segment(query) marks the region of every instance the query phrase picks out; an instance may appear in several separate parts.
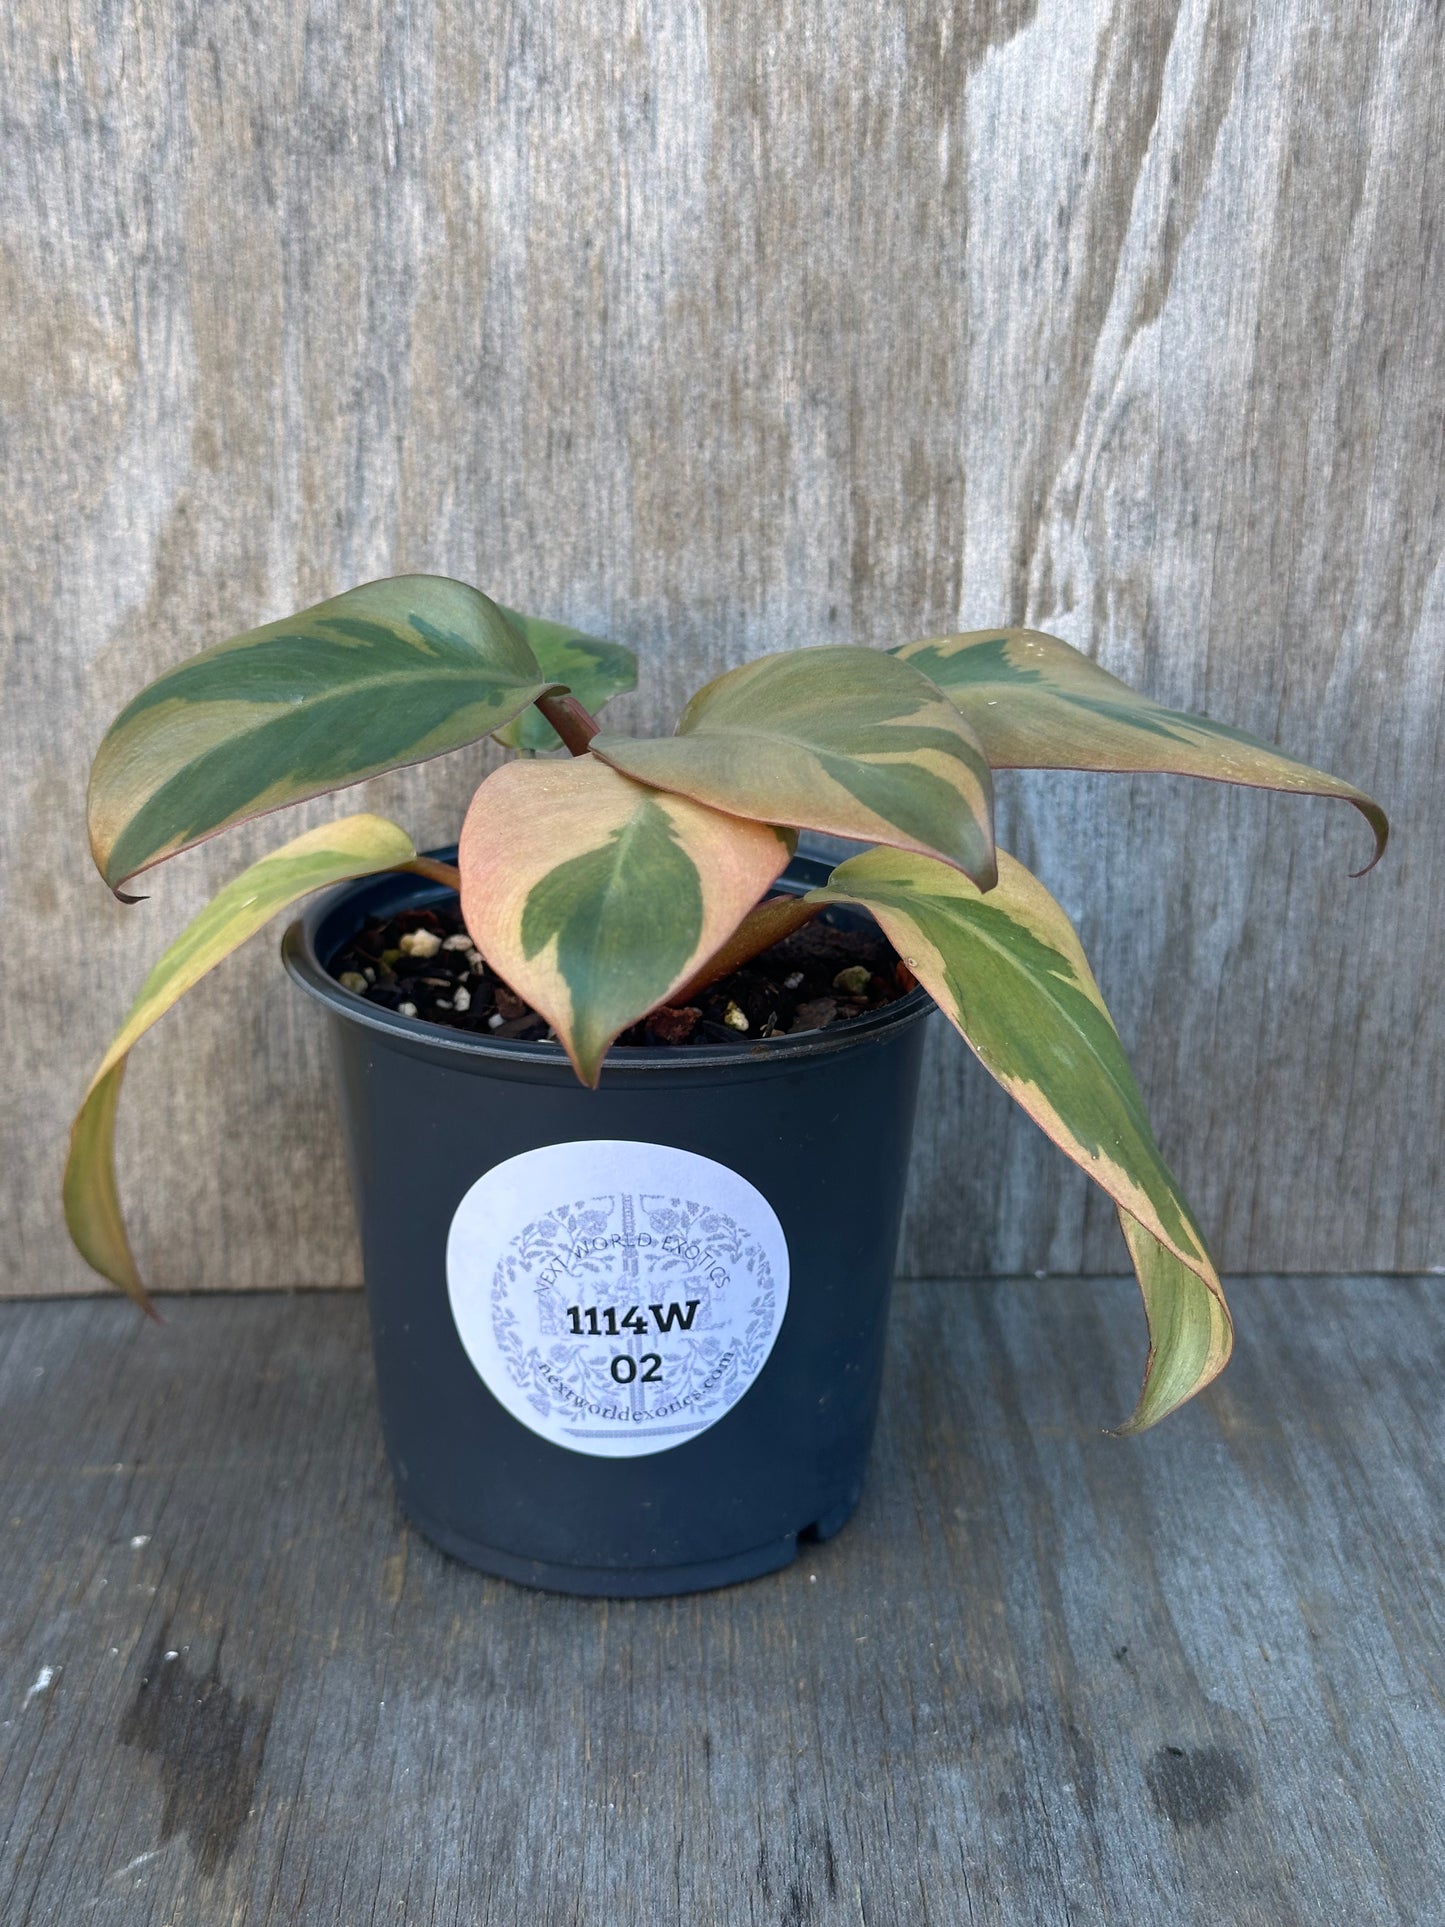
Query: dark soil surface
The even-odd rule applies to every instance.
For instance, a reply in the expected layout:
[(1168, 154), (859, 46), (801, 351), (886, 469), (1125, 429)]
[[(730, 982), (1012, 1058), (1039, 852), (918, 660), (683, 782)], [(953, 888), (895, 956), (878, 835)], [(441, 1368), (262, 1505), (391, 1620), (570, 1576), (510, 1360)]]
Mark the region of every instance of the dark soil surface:
[[(887, 1005), (914, 987), (911, 975), (878, 930), (836, 928), (819, 919), (807, 925), (742, 968), (704, 990), (686, 1008), (664, 1007), (621, 1035), (619, 1046), (745, 1044), (766, 1037), (820, 1029)], [(486, 966), (465, 930), (455, 901), (368, 922), (331, 963), (331, 975), (349, 990), (382, 1007), (457, 1030), (529, 1041), (552, 1037), (551, 1027)]]

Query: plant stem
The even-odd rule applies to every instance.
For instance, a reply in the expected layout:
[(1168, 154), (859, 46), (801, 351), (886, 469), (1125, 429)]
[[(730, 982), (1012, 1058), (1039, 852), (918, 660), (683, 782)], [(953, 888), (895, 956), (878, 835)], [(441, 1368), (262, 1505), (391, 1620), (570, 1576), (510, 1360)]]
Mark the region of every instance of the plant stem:
[(673, 1006), (684, 1006), (699, 992), (742, 966), (816, 917), (824, 906), (791, 896), (778, 896), (757, 906), (743, 919), (731, 936), (693, 976), (666, 1001)]
[[(586, 754), (592, 737), (599, 733), (600, 725), (577, 699), (569, 694), (550, 694), (539, 699), (536, 706), (555, 730), (572, 756)], [(460, 872), (455, 866), (425, 857), (419, 857), (398, 867), (447, 886), (460, 894), (461, 882)]]
[(425, 857), (418, 857), (412, 861), (397, 867), (442, 884), (460, 893), (461, 879), (459, 870), (454, 866), (441, 861)]
[(556, 732), (564, 745), (573, 756), (587, 754), (591, 739), (601, 730), (598, 722), (573, 695), (553, 693), (539, 698), (535, 706)]

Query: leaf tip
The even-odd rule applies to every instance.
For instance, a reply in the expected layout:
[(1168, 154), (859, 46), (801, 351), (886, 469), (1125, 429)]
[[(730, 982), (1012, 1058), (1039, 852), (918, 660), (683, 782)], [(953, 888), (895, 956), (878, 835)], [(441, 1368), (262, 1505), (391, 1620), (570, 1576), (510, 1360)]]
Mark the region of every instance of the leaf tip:
[(1374, 836), (1374, 850), (1370, 859), (1361, 869), (1349, 872), (1352, 878), (1359, 878), (1372, 871), (1384, 856), (1389, 839), (1390, 831), (1389, 820), (1384, 810), (1371, 799), (1366, 798), (1355, 805), (1369, 825)]
[(125, 873), (114, 862), (115, 851), (114, 842), (106, 843), (92, 820), (89, 826), (90, 854), (97, 871), (117, 901), (127, 904), (135, 904), (146, 900), (145, 895), (129, 893), (124, 887), (137, 872)]
[(1159, 1420), (1141, 1418), (1137, 1410), (1129, 1419), (1115, 1425), (1102, 1428), (1102, 1436), (1118, 1440), (1126, 1440), (1139, 1436)]
[(570, 1060), (579, 1081), (589, 1090), (595, 1090), (599, 1087), (603, 1061), (608, 1047), (604, 1045), (601, 1050), (584, 1053), (571, 1043), (563, 1040)]

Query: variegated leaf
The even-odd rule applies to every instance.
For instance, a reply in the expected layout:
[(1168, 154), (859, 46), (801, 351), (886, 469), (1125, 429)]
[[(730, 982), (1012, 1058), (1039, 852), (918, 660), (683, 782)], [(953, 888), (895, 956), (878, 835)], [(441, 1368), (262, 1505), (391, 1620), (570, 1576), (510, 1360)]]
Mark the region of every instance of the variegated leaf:
[(789, 844), (780, 832), (632, 782), (589, 755), (568, 760), (509, 763), (481, 783), (464, 822), (459, 852), (464, 919), (479, 949), (502, 978), (552, 1024), (584, 1083), (595, 1087), (605, 1052), (618, 1034), (664, 1000), (713, 954), (788, 862)]
[(408, 836), (394, 824), (375, 815), (359, 814), (304, 833), (249, 867), (216, 895), (168, 948), (148, 977), (90, 1084), (73, 1125), (63, 1183), (64, 1214), (73, 1242), (89, 1264), (149, 1311), (150, 1302), (138, 1272), (125, 1230), (114, 1166), (114, 1120), (127, 1057), (134, 1044), (194, 984), (276, 914), (302, 896), (336, 882), (407, 864), (417, 855)]
[(771, 654), (734, 669), (704, 687), (690, 702), (671, 738), (638, 740), (603, 734), (593, 741), (593, 752), (629, 776), (739, 816), (865, 840), (937, 856), (988, 888), (994, 877), (991, 776), (975, 732), (924, 675), (884, 653), (844, 645)]
[(845, 861), (810, 901), (848, 901), (865, 906), (988, 1070), (1056, 1143), (1112, 1196), (1120, 1215), (1143, 1294), (1151, 1341), (1144, 1386), (1127, 1431), (1151, 1425), (1215, 1378), (1228, 1359), (1233, 1333), (1221, 1286), (1203, 1239), (1155, 1143), (1136, 1082), (1075, 933), (1060, 906), (1024, 867), (1001, 851), (999, 883), (986, 897), (954, 869), (910, 853), (876, 849)]
[(101, 744), (92, 771), (88, 806), (92, 849), (97, 865), (114, 890), (156, 862), (244, 819), (461, 747), (504, 726), (550, 687), (522, 633), (479, 591), (439, 576), (399, 576), (359, 587), (288, 618), (256, 628), (182, 662), (143, 691), (121, 712)]
[[(502, 613), (522, 632), (548, 681), (564, 686), (594, 715), (612, 698), (635, 688), (637, 679), (636, 655), (620, 644), (588, 636), (568, 626), (502, 609)], [(536, 709), (530, 707), (494, 735), (507, 747), (536, 752), (554, 751), (563, 747), (554, 729)]]
[(1176, 773), (1247, 786), (1347, 799), (1364, 815), (1376, 839), (1369, 869), (1383, 853), (1389, 829), (1385, 813), (1374, 800), (1354, 786), (1299, 761), (1247, 733), (1201, 716), (1170, 710), (1148, 700), (1061, 639), (1029, 629), (980, 631), (917, 641), (893, 651), (897, 658), (911, 662), (947, 693), (978, 732), (992, 768), (1060, 768), (1098, 771)]

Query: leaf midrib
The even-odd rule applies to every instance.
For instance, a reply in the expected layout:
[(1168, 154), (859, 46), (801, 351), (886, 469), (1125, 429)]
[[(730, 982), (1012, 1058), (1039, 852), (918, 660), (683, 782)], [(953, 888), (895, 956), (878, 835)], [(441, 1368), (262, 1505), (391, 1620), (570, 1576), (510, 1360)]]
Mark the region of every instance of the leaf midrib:
[[(474, 681), (480, 676), (488, 676), (505, 683), (513, 673), (479, 664), (476, 668), (460, 667), (441, 669), (391, 670), (373, 675), (350, 677), (346, 682), (297, 699), (229, 694), (196, 697), (178, 696), (172, 699), (186, 706), (224, 705), (230, 703), (250, 705), (267, 704), (272, 713), (236, 731), (232, 741), (276, 721), (278, 714), (295, 713), (349, 696), (361, 688), (377, 690), (392, 684), (424, 682), (428, 685), (459, 680)], [(534, 686), (518, 678), (511, 682), (511, 687), (520, 688)], [(550, 686), (543, 678), (535, 685), (544, 690)]]
[[(388, 683), (417, 681), (417, 678), (394, 673), (354, 683), (294, 702), (271, 699), (265, 715), (259, 715), (186, 760), (170, 767), (142, 793), (140, 803), (130, 810), (127, 821), (132, 822), (144, 806), (164, 788), (201, 766), (210, 758), (233, 749), (236, 744), (272, 728), (286, 718), (313, 714), (330, 704), (355, 695), (360, 685), (371, 691), (383, 688)], [(450, 670), (425, 678), (429, 685), (441, 680), (473, 680), (475, 671)], [(224, 697), (207, 700), (242, 703), (249, 699)], [(389, 758), (378, 767), (385, 769), (394, 766)], [(364, 768), (355, 780), (365, 780), (367, 772)], [(543, 682), (535, 686), (544, 691), (550, 686)], [(518, 683), (516, 689), (534, 686)], [(433, 727), (447, 720), (444, 716)]]
[[(1133, 1094), (1134, 1102), (1130, 1104), (1128, 1088), (1121, 1083), (1116, 1070), (1106, 1059), (1101, 1057), (1085, 1031), (1062, 1004), (1051, 998), (1051, 1002), (1065, 1024), (1083, 1043), (1090, 1058), (1103, 1070), (1110, 1085), (1125, 1102), (1126, 1111), (1133, 1112), (1136, 1107), (1143, 1109), (1136, 1086)], [(1048, 996), (1047, 988), (984, 926), (969, 925), (975, 941), (989, 948), (1015, 976), (1020, 977)], [(1167, 1181), (1169, 1176), (1145, 1117), (1141, 1119), (1147, 1142), (1153, 1151), (1157, 1168)], [(1034, 1085), (1044, 1100), (1049, 1103), (1062, 1125), (1082, 1144), (1056, 1105), (1038, 1085)], [(1073, 967), (1065, 953), (1048, 946), (1068, 967), (1071, 979), (1087, 999), (1087, 991), (1074, 973)], [(1182, 1219), (1188, 1227), (1187, 1207), (1170, 1180), (1167, 1187), (1179, 1210)], [(1164, 1237), (1159, 1240), (1183, 1262), (1192, 1269), (1191, 1261)], [(1111, 1020), (1101, 1003), (1097, 1008), (1113, 1033), (1122, 1053), (1123, 1047)], [(1151, 1227), (1147, 1227), (1156, 1238), (1161, 1234)], [(1150, 1198), (1156, 1212), (1158, 1208)]]
[[(1104, 1074), (1122, 1098), (1129, 1099), (1129, 1089), (1120, 1083), (1116, 1069), (1104, 1058), (1100, 1058), (1098, 1051), (1090, 1041), (1089, 1034), (1077, 1020), (1077, 1017), (1073, 1017), (1058, 998), (1051, 998), (1047, 983), (1041, 983), (1034, 973), (1013, 956), (1007, 944), (1003, 944), (986, 929), (986, 925), (971, 925), (975, 939), (997, 955), (1016, 977), (1021, 977), (1050, 999), (1050, 1003), (1062, 1018), (1065, 1024), (1081, 1042), (1094, 1062), (1104, 1070)], [(1088, 992), (1073, 971), (1073, 967), (1062, 950), (1055, 950), (1051, 943), (1047, 947), (1069, 970), (1069, 981), (1075, 985), (1080, 994), (1092, 1002)], [(1114, 1026), (1114, 1020), (1100, 1003), (1095, 1008), (1113, 1033), (1120, 1050), (1123, 1050), (1123, 1044)], [(1151, 1130), (1147, 1137), (1151, 1144), (1155, 1142)], [(1125, 1104), (1125, 1108), (1133, 1109), (1133, 1104)], [(1037, 931), (1031, 931), (1030, 935), (1038, 937)], [(1001, 908), (994, 903), (994, 910)], [(1140, 1094), (1135, 1091), (1135, 1098)]]
[(685, 972), (695, 954), (706, 928), (707, 896), (701, 867), (679, 832), (677, 823), (662, 804), (651, 797), (645, 797), (633, 806), (625, 820), (610, 837), (615, 853), (604, 888), (601, 916), (611, 915), (614, 897), (620, 890), (625, 902), (635, 891), (622, 887), (621, 874), (630, 856), (630, 844), (645, 828), (647, 812), (654, 809), (662, 819), (663, 833), (691, 864), (699, 879), (700, 925), (683, 968)]
[[(895, 757), (908, 761), (910, 753), (905, 744), (896, 751), (861, 752), (844, 748), (838, 748), (779, 729), (723, 724), (680, 733), (676, 738), (658, 740), (705, 740), (709, 738), (728, 737), (761, 743), (766, 746), (780, 745), (798, 748), (820, 759), (846, 757), (858, 764), (869, 767), (892, 766), (891, 759)], [(904, 718), (889, 718), (872, 726), (882, 728), (897, 723), (903, 727), (918, 726), (915, 716)], [(960, 737), (957, 749), (958, 760), (969, 767), (966, 751), (973, 747)]]
[[(627, 816), (608, 837), (612, 847), (612, 856), (603, 889), (603, 897), (599, 912), (599, 921), (611, 914), (614, 898), (619, 889), (622, 870), (630, 859), (632, 842), (641, 833), (647, 807), (658, 807), (645, 799), (630, 809)], [(672, 821), (664, 812), (660, 811), (669, 827)]]

